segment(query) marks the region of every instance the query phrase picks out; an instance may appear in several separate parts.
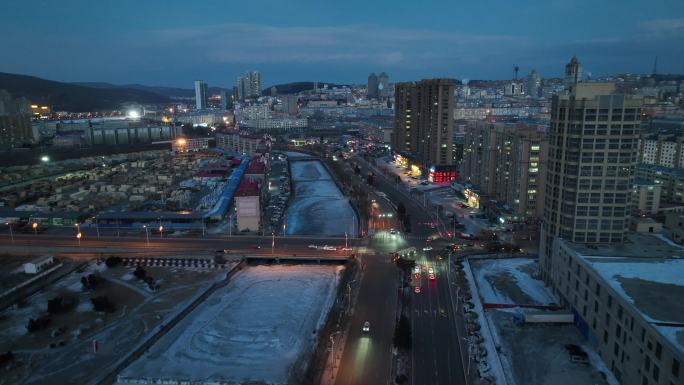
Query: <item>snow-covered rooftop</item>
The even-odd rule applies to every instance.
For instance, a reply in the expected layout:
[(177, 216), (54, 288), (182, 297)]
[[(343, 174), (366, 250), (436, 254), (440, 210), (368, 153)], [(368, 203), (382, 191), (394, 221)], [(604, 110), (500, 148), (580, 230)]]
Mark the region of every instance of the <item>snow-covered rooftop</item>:
[(592, 247), (561, 241), (576, 253), (606, 281), (608, 285), (628, 303), (633, 305), (636, 311), (678, 349), (684, 353), (684, 302), (680, 299), (684, 297), (684, 248), (672, 242), (661, 235), (631, 234), (628, 243), (621, 245)]

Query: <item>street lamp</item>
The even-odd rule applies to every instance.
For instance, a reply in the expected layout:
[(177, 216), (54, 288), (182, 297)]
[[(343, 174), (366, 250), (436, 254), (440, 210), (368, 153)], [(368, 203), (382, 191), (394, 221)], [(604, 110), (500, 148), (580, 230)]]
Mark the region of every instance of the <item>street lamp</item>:
[(77, 232), (76, 237), (77, 238), (79, 247), (81, 246), (81, 242), (82, 234), (79, 230), (79, 232)]
[(148, 227), (147, 225), (143, 225), (143, 226), (145, 230), (146, 236), (146, 245), (149, 246), (149, 232)]
[(11, 242), (14, 243), (14, 238), (13, 233), (12, 226), (10, 222), (7, 222), (4, 224), (8, 225), (11, 239)]
[(33, 222), (32, 225), (32, 227), (34, 231), (34, 235), (37, 235), (37, 230), (38, 224), (37, 222)]
[(275, 239), (275, 235), (273, 231), (272, 234), (272, 246), (271, 244), (272, 252), (272, 256), (274, 253)]

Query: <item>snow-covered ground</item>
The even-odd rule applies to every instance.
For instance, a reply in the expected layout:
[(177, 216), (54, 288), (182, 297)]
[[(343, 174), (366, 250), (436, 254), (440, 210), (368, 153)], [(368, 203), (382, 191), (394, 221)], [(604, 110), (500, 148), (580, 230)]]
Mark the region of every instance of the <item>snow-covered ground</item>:
[(292, 179), (294, 186), (294, 196), (285, 213), (286, 234), (291, 235), (317, 235), (342, 236), (346, 233), (353, 235), (357, 233), (356, 216), (347, 198), (341, 193), (321, 162), (313, 161), (299, 161), (291, 163)]
[(471, 260), (478, 287), (479, 292), (483, 302), (494, 304), (517, 304), (521, 305), (532, 304), (542, 305), (551, 304), (554, 300), (542, 281), (533, 278), (531, 274), (537, 270), (537, 263), (534, 259), (515, 258), (513, 259), (493, 259)]
[(196, 381), (231, 381), (237, 383), (260, 381), (270, 384), (285, 384), (293, 367), (307, 361), (306, 357), (312, 350), (315, 332), (323, 323), (334, 300), (339, 276), (343, 268), (339, 266), (302, 265), (292, 266), (254, 266), (237, 273), (229, 284), (216, 292), (153, 346), (148, 353), (124, 370), (119, 380), (120, 384), (137, 383), (135, 379), (168, 379)]

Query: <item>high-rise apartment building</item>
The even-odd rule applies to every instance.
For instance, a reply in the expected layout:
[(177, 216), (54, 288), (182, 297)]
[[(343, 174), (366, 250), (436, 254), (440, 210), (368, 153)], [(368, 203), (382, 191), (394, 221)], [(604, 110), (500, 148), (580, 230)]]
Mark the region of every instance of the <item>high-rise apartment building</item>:
[(572, 87), (576, 84), (581, 82), (582, 78), (582, 65), (574, 55), (570, 61), (565, 67), (564, 78), (564, 82), (566, 89), (570, 89)]
[(398, 150), (411, 153), (417, 161), (426, 167), (433, 165), (452, 165), (453, 159), (452, 152), (454, 91), (455, 83), (454, 79), (430, 79), (413, 82), (396, 83), (395, 88), (395, 119), (394, 126), (393, 147)]
[(31, 109), (29, 103), (23, 98), (15, 99), (5, 90), (0, 90), (0, 149), (9, 149), (23, 145), (33, 141), (33, 133), (31, 121)]
[(541, 86), (541, 78), (538, 73), (534, 70), (532, 70), (526, 79), (525, 91), (526, 95), (528, 95), (533, 98), (537, 98), (540, 96)]
[(195, 88), (196, 108), (198, 110), (206, 109), (208, 106), (208, 88), (207, 83), (197, 79), (194, 83)]
[(381, 72), (377, 78), (377, 98), (382, 100), (387, 99), (390, 95), (389, 76), (385, 72)]
[(237, 96), (239, 101), (244, 101), (245, 99), (256, 98), (261, 97), (261, 79), (259, 71), (248, 71), (242, 76), (236, 78)]
[(371, 73), (368, 77), (367, 84), (367, 97), (370, 98), (378, 98), (378, 78), (376, 74), (375, 73)]
[(675, 168), (684, 168), (684, 135), (660, 135), (655, 134), (651, 135), (642, 135), (639, 141), (639, 154), (638, 159), (639, 163)]
[(469, 121), (465, 128), (463, 157), (460, 176), (478, 188), (482, 196), (505, 203), (519, 219), (537, 217), (541, 217), (543, 210), (548, 142), (546, 130), (539, 126), (507, 123), (494, 123), (483, 121)]
[(540, 250), (540, 263), (543, 275), (547, 281), (551, 276), (552, 245), (556, 238), (578, 243), (620, 243), (624, 241), (630, 208), (630, 191), (632, 187), (636, 163), (642, 99), (636, 96), (613, 94), (614, 87), (613, 83), (580, 83), (572, 87), (569, 95), (554, 95), (552, 105), (544, 214)]
[(539, 263), (542, 277), (563, 305), (571, 309), (577, 329), (598, 352), (599, 356), (621, 385), (660, 385), (681, 384), (684, 377), (681, 364), (684, 359), (684, 345), (681, 341), (684, 309), (678, 295), (684, 288), (681, 277), (684, 272), (684, 252), (677, 245), (647, 233), (654, 228), (643, 230), (644, 234), (628, 233), (628, 212), (636, 202), (630, 201), (634, 191), (634, 169), (637, 162), (639, 123), (643, 101), (636, 96), (613, 94), (612, 83), (580, 83), (570, 87), (568, 95), (554, 95), (552, 105), (545, 208), (541, 234)]

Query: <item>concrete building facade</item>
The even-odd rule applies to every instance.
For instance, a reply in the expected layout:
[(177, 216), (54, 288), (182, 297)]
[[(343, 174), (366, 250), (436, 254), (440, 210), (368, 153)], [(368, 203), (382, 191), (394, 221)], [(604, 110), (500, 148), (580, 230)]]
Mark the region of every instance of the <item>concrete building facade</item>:
[(207, 83), (200, 80), (197, 80), (194, 82), (195, 92), (196, 109), (200, 110), (208, 108), (208, 88)]
[(639, 214), (656, 214), (660, 206), (660, 201), (662, 185), (648, 179), (636, 177), (634, 181), (634, 185), (631, 199), (633, 212)]
[(684, 282), (674, 277), (684, 275), (684, 253), (681, 248), (669, 244), (656, 236), (647, 234), (630, 234), (624, 245), (583, 245), (559, 239), (554, 244), (554, 252), (552, 289), (574, 313), (576, 326), (622, 385), (671, 385), (684, 383), (684, 371), (681, 367), (684, 357), (684, 305), (679, 296), (684, 290)]
[(547, 134), (536, 125), (493, 123), (481, 121), (470, 121), (465, 128), (463, 158), (461, 170), (461, 179), (469, 180), (481, 193), (489, 198), (504, 203), (519, 217), (524, 218), (541, 217), (543, 210), (548, 143)]
[(684, 139), (684, 135), (642, 135), (639, 142), (639, 162), (644, 164), (657, 165), (667, 167), (684, 168), (684, 153), (683, 149)]
[(0, 90), (0, 149), (11, 149), (34, 141), (31, 119), (32, 112), (29, 103), (23, 98), (15, 99), (5, 90)]
[(640, 178), (648, 179), (661, 186), (660, 201), (664, 203), (684, 203), (684, 169), (678, 168), (665, 167), (656, 165), (639, 164), (636, 168), (636, 176)]
[(430, 79), (414, 82), (396, 83), (395, 88), (395, 116), (393, 142), (393, 147), (398, 150), (412, 153), (423, 165), (452, 165), (453, 159), (452, 153), (454, 90), (455, 81), (451, 79)]

